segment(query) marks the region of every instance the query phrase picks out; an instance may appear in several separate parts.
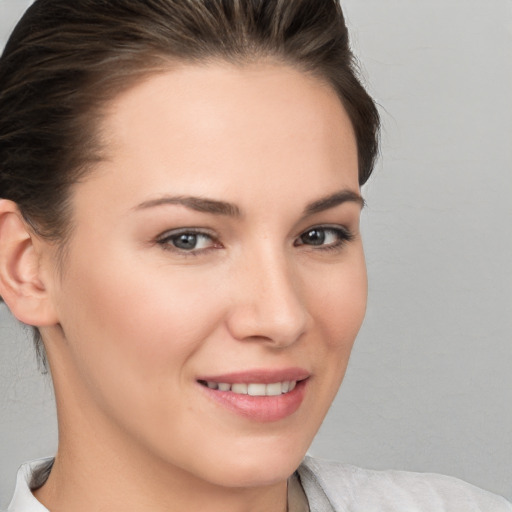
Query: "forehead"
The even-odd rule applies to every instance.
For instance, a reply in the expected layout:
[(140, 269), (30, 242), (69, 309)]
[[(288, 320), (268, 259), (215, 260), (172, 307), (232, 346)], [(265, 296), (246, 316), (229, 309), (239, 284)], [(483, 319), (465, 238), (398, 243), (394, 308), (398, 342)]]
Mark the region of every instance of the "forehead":
[(242, 199), (244, 190), (267, 192), (277, 187), (290, 189), (295, 184), (307, 182), (312, 195), (323, 196), (334, 188), (358, 188), (356, 143), (350, 120), (334, 90), (319, 79), (286, 65), (269, 62), (262, 62), (243, 66), (221, 63), (179, 66), (166, 72), (150, 76), (111, 102), (102, 123), (101, 130), (107, 154), (107, 160), (101, 165), (105, 177), (122, 184), (118, 192), (131, 186), (138, 196), (146, 194), (149, 198), (159, 187), (162, 191), (211, 196), (222, 195), (226, 200)]

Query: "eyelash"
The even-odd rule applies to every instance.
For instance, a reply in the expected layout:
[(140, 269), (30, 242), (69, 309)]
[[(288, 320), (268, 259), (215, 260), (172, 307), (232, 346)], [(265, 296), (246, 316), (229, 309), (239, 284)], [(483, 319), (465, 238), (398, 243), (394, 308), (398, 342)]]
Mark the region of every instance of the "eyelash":
[[(184, 256), (195, 256), (223, 247), (215, 238), (212, 234), (204, 231), (192, 228), (184, 228), (167, 232), (155, 241), (165, 250), (175, 252)], [(209, 247), (201, 248), (199, 249), (195, 248), (188, 250), (177, 247), (172, 243), (182, 236), (190, 236), (208, 238), (212, 241), (212, 245)]]
[[(354, 239), (354, 234), (350, 232), (347, 228), (339, 226), (325, 226), (320, 225), (308, 229), (299, 236), (293, 246), (299, 246), (308, 245), (316, 250), (327, 251), (332, 251), (339, 250)], [(325, 238), (329, 234), (333, 234), (337, 237), (336, 241), (328, 244), (317, 245), (313, 244), (297, 243), (297, 241), (302, 239), (307, 235), (315, 232), (322, 233)]]
[[(196, 256), (203, 254), (212, 250), (222, 248), (222, 244), (210, 233), (200, 230), (192, 228), (184, 228), (167, 232), (156, 240), (156, 243), (161, 246), (164, 250), (172, 251), (184, 256)], [(308, 246), (314, 250), (319, 251), (333, 251), (341, 249), (347, 243), (353, 240), (354, 236), (347, 228), (339, 226), (314, 226), (301, 233), (294, 242), (294, 247)], [(181, 236), (191, 236), (199, 238), (209, 238), (212, 242), (212, 246), (203, 248), (192, 248), (189, 250), (174, 246), (174, 244)], [(304, 237), (315, 232), (323, 236), (324, 240), (329, 234), (333, 235), (337, 238), (335, 242), (327, 244), (322, 243), (317, 245), (304, 243)]]

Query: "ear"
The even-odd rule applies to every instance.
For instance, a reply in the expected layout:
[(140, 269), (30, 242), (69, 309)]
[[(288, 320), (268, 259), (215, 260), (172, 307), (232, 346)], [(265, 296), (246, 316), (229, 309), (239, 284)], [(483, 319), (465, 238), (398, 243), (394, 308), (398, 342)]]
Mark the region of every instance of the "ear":
[(24, 220), (16, 204), (11, 201), (0, 198), (0, 295), (16, 318), (26, 324), (36, 326), (49, 326), (57, 323), (56, 315), (49, 295), (41, 276), (41, 259), (34, 243), (34, 234)]

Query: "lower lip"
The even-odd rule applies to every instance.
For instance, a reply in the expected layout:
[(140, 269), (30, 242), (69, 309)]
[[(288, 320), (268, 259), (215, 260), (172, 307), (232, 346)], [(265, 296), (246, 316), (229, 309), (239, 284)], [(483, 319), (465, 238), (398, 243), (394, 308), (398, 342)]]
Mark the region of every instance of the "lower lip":
[(307, 379), (298, 382), (293, 391), (276, 396), (253, 396), (225, 391), (214, 390), (200, 384), (203, 391), (212, 399), (229, 410), (237, 414), (253, 421), (264, 422), (275, 422), (286, 418), (298, 410), (304, 398), (307, 383)]

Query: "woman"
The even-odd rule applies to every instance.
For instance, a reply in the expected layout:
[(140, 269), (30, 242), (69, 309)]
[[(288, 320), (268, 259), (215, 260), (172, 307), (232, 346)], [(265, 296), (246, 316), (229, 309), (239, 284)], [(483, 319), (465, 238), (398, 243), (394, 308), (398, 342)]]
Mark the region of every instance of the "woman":
[(359, 188), (370, 176), (377, 150), (378, 113), (355, 76), (343, 16), (336, 2), (315, 0), (267, 1), (75, 0), (37, 0), (15, 30), (0, 63), (0, 293), (17, 319), (36, 328), (36, 348), (48, 361), (54, 384), (59, 418), (59, 447), (55, 459), (31, 463), (20, 470), (17, 489), (9, 510), (315, 510), (511, 510), (505, 500), (450, 478), (402, 473), (376, 473), (303, 458), (341, 382), (366, 305), (366, 273), (358, 224), (363, 200)]

